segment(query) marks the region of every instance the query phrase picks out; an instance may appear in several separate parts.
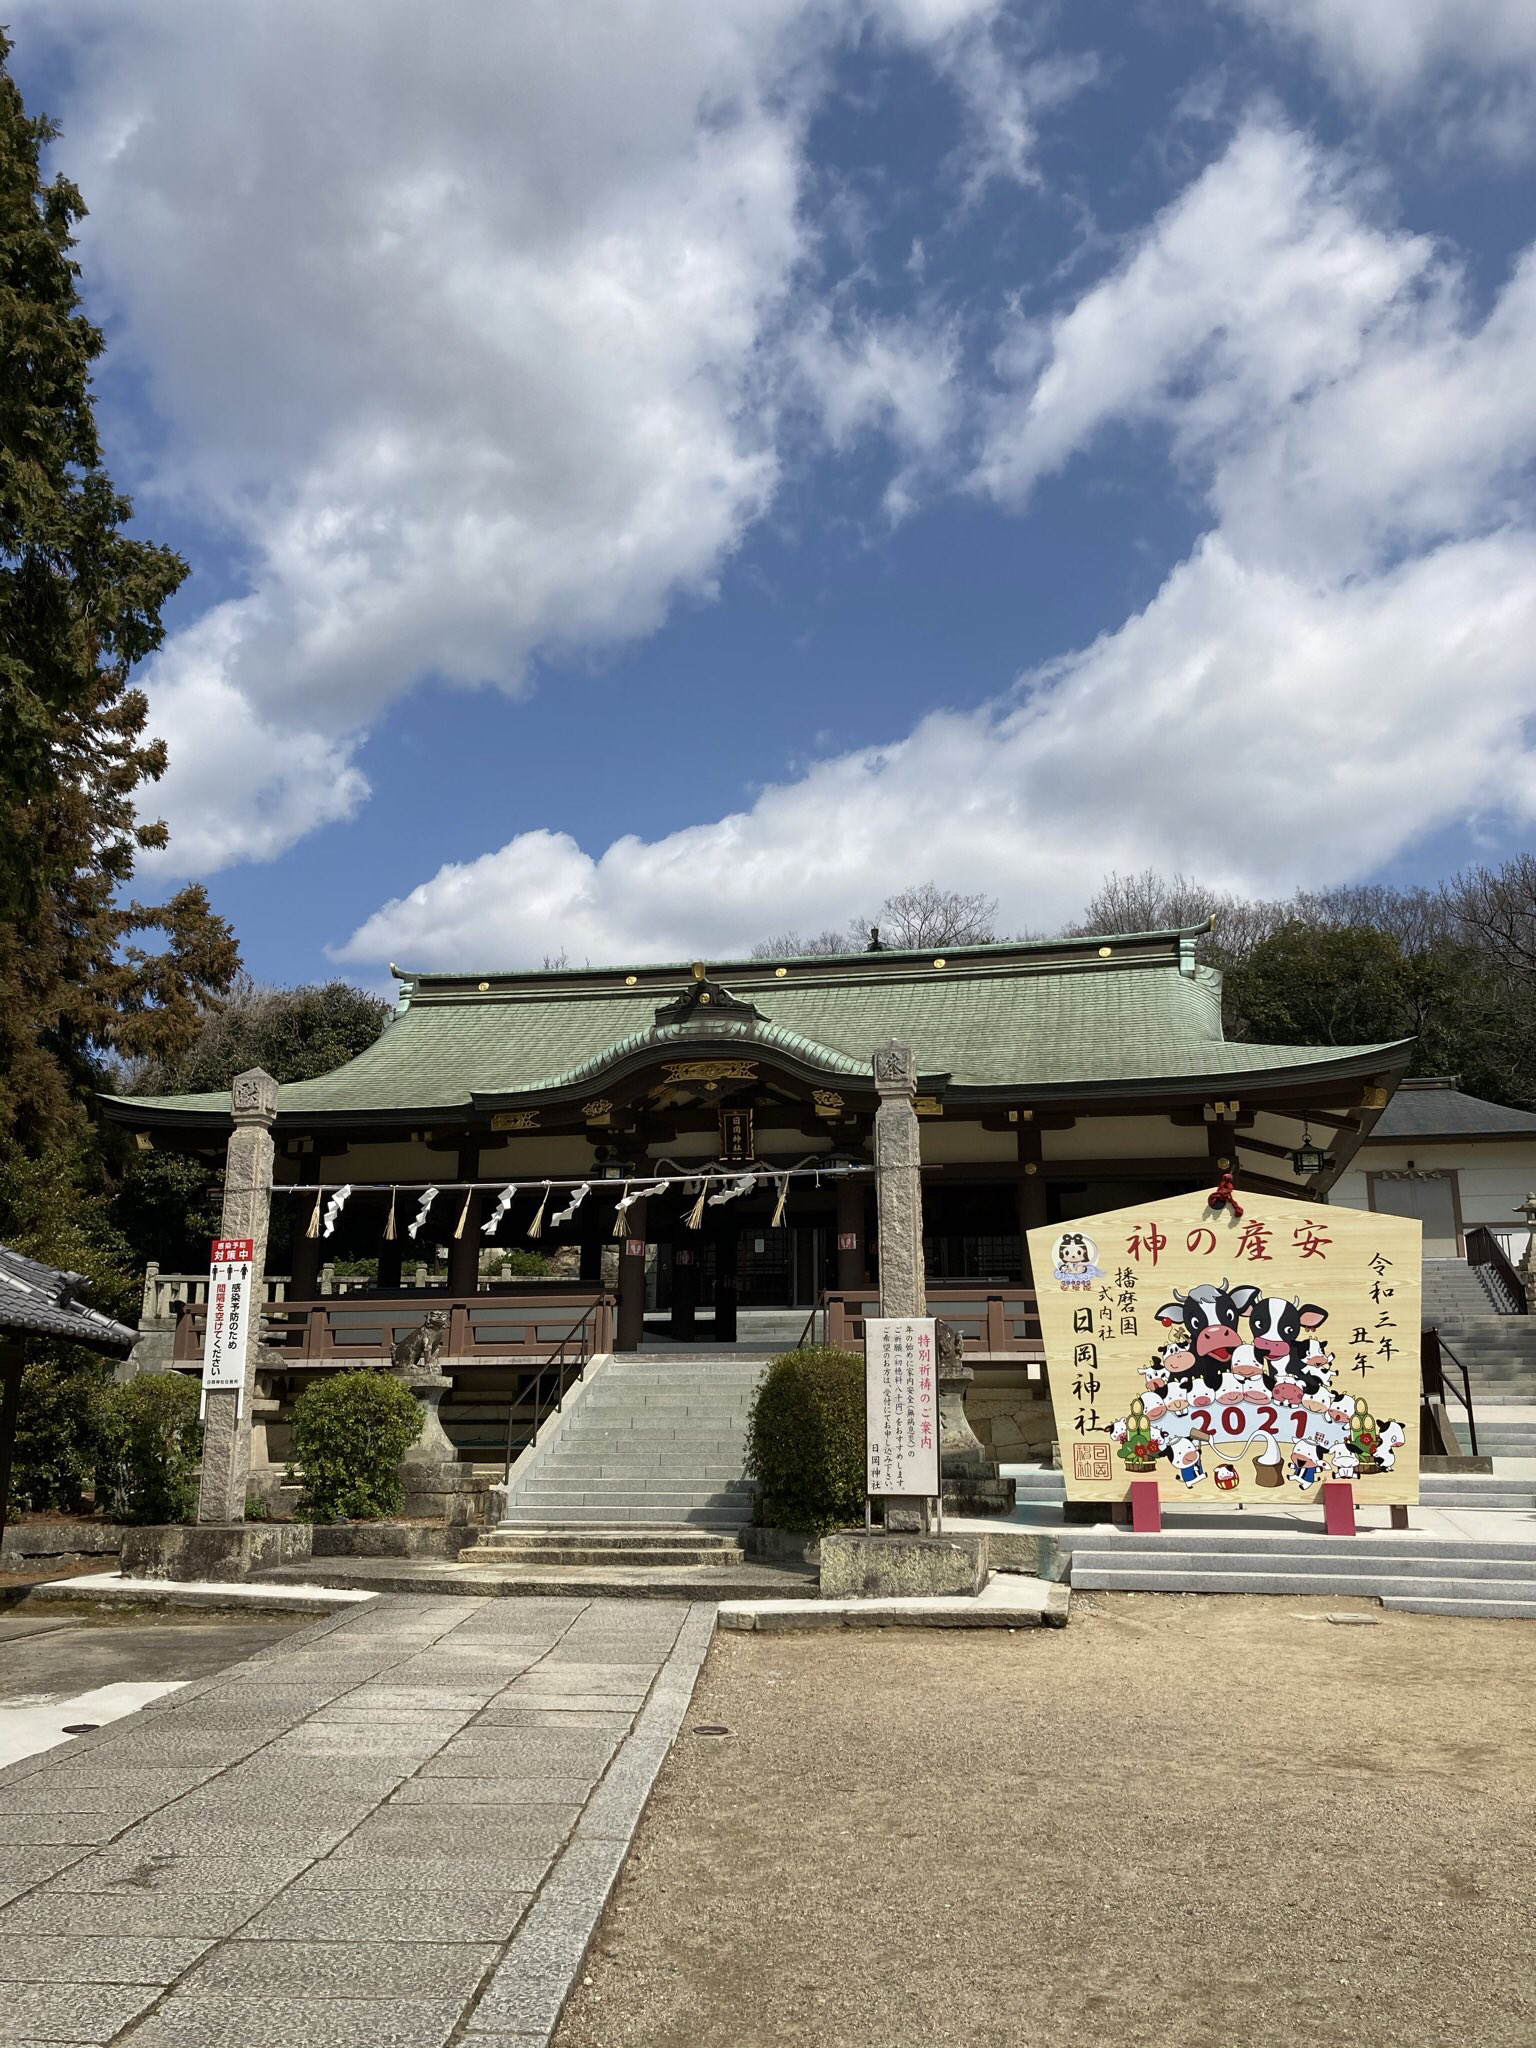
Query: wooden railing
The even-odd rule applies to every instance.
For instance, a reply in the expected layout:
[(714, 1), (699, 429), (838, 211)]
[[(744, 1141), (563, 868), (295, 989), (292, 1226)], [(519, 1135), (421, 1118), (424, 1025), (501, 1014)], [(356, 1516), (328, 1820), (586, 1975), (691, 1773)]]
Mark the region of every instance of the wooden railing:
[[(336, 1298), (270, 1304), (263, 1309), (261, 1342), (287, 1362), (326, 1366), (387, 1364), (397, 1343), (419, 1328), (427, 1312), (443, 1311), (447, 1317), (440, 1357), (442, 1364), (548, 1359), (556, 1356), (579, 1324), (587, 1325), (586, 1349), (595, 1353), (613, 1349), (614, 1296), (602, 1290), (579, 1289), (453, 1298), (425, 1294)], [(190, 1363), (202, 1357), (207, 1306), (189, 1306), (177, 1322), (173, 1346), (176, 1363)]]
[(1471, 1226), (1465, 1233), (1467, 1263), (1484, 1268), (1490, 1277), (1495, 1290), (1502, 1295), (1510, 1312), (1522, 1314), (1531, 1312), (1524, 1284), (1517, 1269), (1510, 1260), (1503, 1244), (1488, 1226)]
[[(168, 1273), (152, 1262), (146, 1267), (140, 1318), (145, 1323), (170, 1320), (181, 1303), (200, 1307), (207, 1303), (208, 1273)], [(376, 1282), (365, 1277), (337, 1274), (331, 1266), (322, 1267), (317, 1290), (319, 1299), (363, 1295), (384, 1298), (428, 1292), (446, 1293), (446, 1274), (420, 1262), (402, 1275), (398, 1287), (382, 1291)], [(482, 1275), (481, 1292), (515, 1291), (529, 1286), (527, 1278), (516, 1276), (508, 1265)], [(286, 1275), (267, 1274), (263, 1281), (263, 1305), (286, 1303), (292, 1283)], [(538, 1284), (539, 1290), (589, 1296), (593, 1291), (590, 1283), (562, 1282), (552, 1277)]]
[[(966, 1355), (1043, 1356), (1036, 1291), (1019, 1285), (934, 1285), (927, 1287), (929, 1313), (952, 1324), (962, 1336)], [(870, 1287), (848, 1290), (829, 1290), (824, 1297), (824, 1342), (842, 1348), (859, 1348), (863, 1341), (865, 1315), (878, 1313), (879, 1289)]]

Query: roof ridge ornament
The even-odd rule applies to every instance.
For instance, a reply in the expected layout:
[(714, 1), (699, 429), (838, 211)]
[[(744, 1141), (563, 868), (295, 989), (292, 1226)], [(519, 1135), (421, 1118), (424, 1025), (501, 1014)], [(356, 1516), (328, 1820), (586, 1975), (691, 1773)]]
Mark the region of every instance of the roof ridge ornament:
[(751, 1002), (737, 995), (723, 984), (711, 979), (704, 963), (695, 961), (692, 968), (692, 982), (679, 995), (657, 1007), (654, 1016), (656, 1027), (673, 1027), (683, 1024), (709, 1021), (717, 1015), (757, 1022), (769, 1022), (768, 1018)]

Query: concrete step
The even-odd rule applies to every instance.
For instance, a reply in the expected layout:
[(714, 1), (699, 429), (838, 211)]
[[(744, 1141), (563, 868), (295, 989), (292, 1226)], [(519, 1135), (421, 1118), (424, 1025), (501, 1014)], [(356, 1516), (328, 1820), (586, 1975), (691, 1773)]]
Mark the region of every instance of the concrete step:
[(1174, 1530), (1166, 1526), (1161, 1533), (1109, 1535), (1087, 1528), (1064, 1545), (1074, 1554), (1135, 1558), (1196, 1555), (1215, 1561), (1235, 1556), (1303, 1556), (1339, 1562), (1378, 1560), (1403, 1564), (1412, 1560), (1500, 1559), (1536, 1570), (1536, 1537), (1438, 1537), (1414, 1531), (1366, 1533), (1353, 1537), (1332, 1537), (1304, 1529), (1253, 1531)]
[(1505, 1582), (1489, 1577), (1458, 1578), (1408, 1574), (1221, 1570), (1198, 1567), (1160, 1569), (1150, 1565), (1141, 1568), (1084, 1566), (1081, 1573), (1074, 1559), (1072, 1590), (1343, 1597), (1362, 1596), (1418, 1602), (1420, 1597), (1457, 1601), (1529, 1599), (1536, 1610), (1536, 1577)]
[(549, 1491), (517, 1496), (518, 1504), (530, 1513), (577, 1514), (596, 1521), (609, 1511), (635, 1510), (662, 1520), (676, 1512), (680, 1518), (684, 1511), (709, 1510), (743, 1523), (750, 1518), (753, 1503), (751, 1494), (679, 1489), (617, 1489)]
[[(1222, 1553), (1198, 1552), (1167, 1552), (1143, 1558), (1138, 1544), (1085, 1551), (1076, 1547), (1071, 1555), (1074, 1583), (1079, 1570), (1116, 1575), (1128, 1571), (1154, 1570), (1171, 1573), (1209, 1570), (1224, 1576), (1281, 1576), (1297, 1578), (1342, 1579), (1351, 1577), (1372, 1582), (1384, 1576), (1396, 1579), (1527, 1579), (1536, 1589), (1536, 1561), (1474, 1554), (1452, 1558), (1419, 1554), (1350, 1558), (1335, 1556), (1315, 1558), (1301, 1544), (1288, 1551), (1249, 1553), (1235, 1548)], [(1480, 1553), (1483, 1546), (1466, 1546)]]
[(441, 1594), (460, 1597), (539, 1597), (645, 1599), (708, 1601), (808, 1596), (816, 1593), (816, 1575), (808, 1570), (750, 1562), (743, 1564), (645, 1567), (610, 1565), (568, 1567), (410, 1560), (315, 1560), (260, 1575), (260, 1583), (317, 1585), (382, 1593)]
[(1509, 1588), (1497, 1591), (1489, 1589), (1475, 1597), (1447, 1596), (1438, 1590), (1434, 1593), (1384, 1596), (1381, 1603), (1385, 1609), (1454, 1616), (1461, 1618), (1536, 1620), (1536, 1588), (1512, 1584)]
[[(667, 1542), (697, 1550), (734, 1555), (740, 1554), (739, 1538), (733, 1533), (702, 1531), (685, 1527), (657, 1524), (645, 1530), (594, 1527), (582, 1532), (578, 1539), (562, 1533), (558, 1539), (563, 1542), (579, 1540), (590, 1547), (603, 1547), (618, 1556), (643, 1546)], [(500, 1524), (481, 1534), (480, 1548), (518, 1548), (548, 1540), (557, 1532), (526, 1528), (513, 1529)]]
[(508, 1532), (511, 1540), (459, 1550), (458, 1561), (479, 1564), (535, 1566), (652, 1568), (706, 1565), (732, 1569), (746, 1562), (739, 1542), (716, 1542), (706, 1535), (692, 1541), (652, 1542), (635, 1535), (622, 1550), (586, 1532)]
[(648, 1506), (616, 1506), (605, 1500), (599, 1505), (570, 1506), (545, 1504), (522, 1506), (514, 1496), (501, 1526), (526, 1527), (644, 1527), (688, 1525), (707, 1528), (740, 1530), (750, 1518), (746, 1507), (689, 1506), (681, 1509), (671, 1504), (655, 1503)]

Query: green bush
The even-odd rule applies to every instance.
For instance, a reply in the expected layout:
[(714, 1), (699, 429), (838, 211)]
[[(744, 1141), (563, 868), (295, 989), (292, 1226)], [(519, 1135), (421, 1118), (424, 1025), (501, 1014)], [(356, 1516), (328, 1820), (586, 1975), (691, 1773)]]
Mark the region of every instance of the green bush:
[(116, 1519), (137, 1524), (166, 1524), (190, 1520), (197, 1505), (197, 1465), (201, 1453), (200, 1390), (197, 1381), (178, 1372), (143, 1373), (107, 1391), (102, 1403), (101, 1446), (97, 1469), (97, 1499)]
[(865, 1367), (861, 1354), (829, 1347), (809, 1347), (781, 1355), (770, 1362), (754, 1394), (749, 1421), (747, 1468), (760, 1487), (756, 1513), (760, 1524), (816, 1535), (837, 1527), (863, 1523), (865, 1496)]
[(106, 1361), (86, 1356), (80, 1364), (42, 1358), (29, 1359), (23, 1368), (12, 1480), (12, 1506), (19, 1509), (77, 1511), (96, 1467), (103, 1400), (109, 1387), (111, 1367)]
[(293, 1411), (293, 1461), (288, 1468), (288, 1478), (301, 1477), (304, 1489), (298, 1513), (300, 1519), (324, 1524), (339, 1519), (375, 1519), (401, 1510), (405, 1494), (398, 1467), (405, 1452), (421, 1433), (422, 1411), (409, 1389), (396, 1379), (377, 1371), (342, 1372), (312, 1383), (295, 1401)]

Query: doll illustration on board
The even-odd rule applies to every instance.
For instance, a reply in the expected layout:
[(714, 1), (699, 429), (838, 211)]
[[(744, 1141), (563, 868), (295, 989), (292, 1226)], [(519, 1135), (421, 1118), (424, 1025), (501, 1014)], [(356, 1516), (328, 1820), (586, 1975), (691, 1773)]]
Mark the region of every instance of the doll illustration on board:
[(1080, 1232), (1066, 1231), (1059, 1237), (1053, 1249), (1053, 1265), (1055, 1277), (1064, 1291), (1085, 1290), (1104, 1275), (1098, 1262), (1098, 1248), (1094, 1240)]

